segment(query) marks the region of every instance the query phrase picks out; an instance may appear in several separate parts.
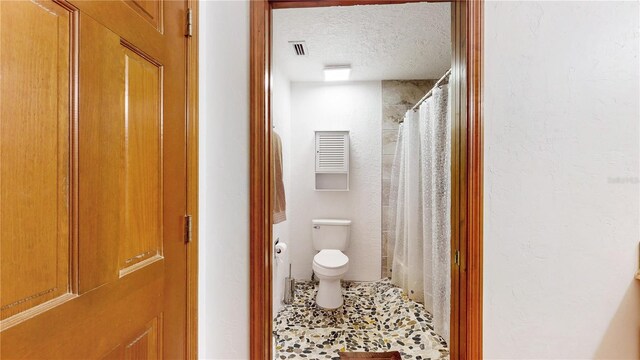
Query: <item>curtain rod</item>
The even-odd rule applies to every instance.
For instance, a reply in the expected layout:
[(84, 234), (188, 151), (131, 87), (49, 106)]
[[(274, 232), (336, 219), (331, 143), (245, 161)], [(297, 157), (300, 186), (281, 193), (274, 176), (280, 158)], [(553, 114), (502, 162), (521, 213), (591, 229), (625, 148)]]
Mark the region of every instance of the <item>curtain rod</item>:
[(449, 69), (436, 83), (432, 89), (414, 105), (414, 106), (410, 109), (414, 111), (418, 109), (421, 104), (432, 95), (433, 90), (435, 89), (442, 84), (442, 82), (446, 80), (450, 75), (451, 73), (451, 69)]

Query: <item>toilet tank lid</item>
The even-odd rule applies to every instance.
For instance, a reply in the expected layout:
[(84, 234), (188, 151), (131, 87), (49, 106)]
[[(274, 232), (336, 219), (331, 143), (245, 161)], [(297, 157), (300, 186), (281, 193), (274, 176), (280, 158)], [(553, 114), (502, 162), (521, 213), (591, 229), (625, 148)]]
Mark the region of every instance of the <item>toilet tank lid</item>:
[(351, 220), (341, 219), (313, 219), (312, 222), (313, 225), (327, 225), (340, 226), (351, 225)]

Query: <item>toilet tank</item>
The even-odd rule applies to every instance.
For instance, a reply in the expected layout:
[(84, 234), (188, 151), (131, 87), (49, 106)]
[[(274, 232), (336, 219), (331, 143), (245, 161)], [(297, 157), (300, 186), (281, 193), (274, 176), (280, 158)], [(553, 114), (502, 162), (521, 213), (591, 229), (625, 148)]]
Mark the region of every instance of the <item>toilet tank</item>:
[(344, 251), (348, 248), (350, 237), (350, 232), (351, 220), (337, 219), (314, 219), (312, 222), (312, 239), (314, 249), (318, 251), (326, 249), (332, 249)]

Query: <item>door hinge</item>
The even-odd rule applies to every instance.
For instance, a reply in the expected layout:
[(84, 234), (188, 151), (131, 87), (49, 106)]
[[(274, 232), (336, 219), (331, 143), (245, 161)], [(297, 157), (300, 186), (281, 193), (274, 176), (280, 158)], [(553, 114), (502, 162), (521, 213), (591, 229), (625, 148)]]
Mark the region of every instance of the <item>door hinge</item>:
[(191, 8), (188, 8), (186, 14), (186, 32), (185, 36), (188, 37), (192, 37), (193, 33), (193, 13)]
[(460, 252), (461, 251), (457, 250), (456, 249), (454, 257), (454, 261), (457, 266), (460, 266)]
[(192, 216), (190, 215), (185, 215), (184, 218), (184, 239), (185, 243), (190, 243), (192, 239)]

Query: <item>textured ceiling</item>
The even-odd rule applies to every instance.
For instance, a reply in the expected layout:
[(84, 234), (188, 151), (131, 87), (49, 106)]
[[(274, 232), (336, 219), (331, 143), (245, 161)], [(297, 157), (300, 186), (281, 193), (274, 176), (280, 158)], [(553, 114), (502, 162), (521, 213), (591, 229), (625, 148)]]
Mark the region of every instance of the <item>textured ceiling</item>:
[[(450, 19), (450, 3), (414, 3), (412, 4), (355, 6), (274, 10), (273, 15), (273, 51), (275, 64), (290, 81), (323, 81), (322, 69), (327, 65), (350, 64), (352, 68), (351, 80), (431, 79), (438, 79), (450, 68), (451, 56)], [(305, 40), (308, 56), (296, 56), (292, 46), (288, 41)]]

